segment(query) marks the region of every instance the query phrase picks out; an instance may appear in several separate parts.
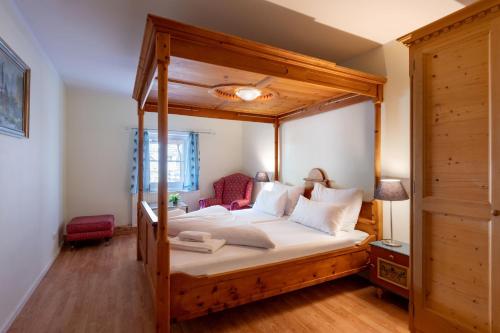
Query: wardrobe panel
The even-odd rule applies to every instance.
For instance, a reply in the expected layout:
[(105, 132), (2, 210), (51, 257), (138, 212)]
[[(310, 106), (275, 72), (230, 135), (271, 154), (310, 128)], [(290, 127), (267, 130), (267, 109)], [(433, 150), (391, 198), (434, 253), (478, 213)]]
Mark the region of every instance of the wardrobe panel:
[(426, 268), (424, 277), (425, 305), (428, 309), (440, 315), (478, 332), (489, 332), (489, 221), (437, 213), (424, 213), (425, 246), (424, 263)]
[(425, 150), (425, 195), (475, 201), (487, 201), (489, 193), (489, 150), (488, 146), (489, 134), (488, 73), (488, 35), (483, 33), (456, 43), (442, 46), (424, 56), (424, 74)]

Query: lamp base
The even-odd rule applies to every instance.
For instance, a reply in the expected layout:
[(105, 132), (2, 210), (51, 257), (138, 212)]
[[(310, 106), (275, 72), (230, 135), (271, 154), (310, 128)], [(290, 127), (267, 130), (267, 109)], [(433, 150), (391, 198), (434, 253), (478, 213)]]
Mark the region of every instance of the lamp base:
[(400, 247), (403, 245), (400, 242), (392, 239), (385, 239), (381, 242), (385, 245), (393, 247)]

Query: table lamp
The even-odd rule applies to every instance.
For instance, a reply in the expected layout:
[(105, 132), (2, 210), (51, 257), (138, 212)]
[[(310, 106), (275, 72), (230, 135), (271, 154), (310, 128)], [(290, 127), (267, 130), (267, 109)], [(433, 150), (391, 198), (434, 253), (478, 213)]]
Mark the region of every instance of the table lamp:
[(262, 171), (260, 171), (256, 173), (255, 180), (257, 182), (268, 182), (270, 181), (267, 173)]
[(392, 201), (401, 201), (409, 199), (409, 197), (402, 184), (400, 180), (396, 179), (382, 179), (379, 183), (375, 191), (374, 197), (379, 200), (386, 201), (390, 201), (390, 239), (382, 239), (383, 244), (390, 246), (397, 247), (401, 246), (401, 243), (393, 239), (392, 207)]

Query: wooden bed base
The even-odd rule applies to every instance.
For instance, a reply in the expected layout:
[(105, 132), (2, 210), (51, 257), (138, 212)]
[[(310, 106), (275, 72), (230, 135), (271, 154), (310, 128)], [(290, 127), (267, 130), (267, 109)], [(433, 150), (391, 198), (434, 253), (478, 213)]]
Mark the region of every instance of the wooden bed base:
[[(364, 202), (357, 228), (370, 234), (370, 237), (358, 245), (343, 249), (279, 262), (207, 276), (193, 276), (182, 273), (174, 273), (170, 275), (170, 319), (176, 321), (189, 319), (291, 291), (314, 285), (363, 271), (368, 266), (369, 250), (368, 243), (376, 239), (380, 228), (377, 216), (379, 207), (376, 201), (371, 202)], [(142, 202), (140, 215), (139, 248), (153, 292), (157, 291), (157, 238), (157, 230), (156, 216), (146, 202)]]
[(367, 242), (361, 246), (356, 246), (347, 249), (316, 255), (245, 269), (209, 276), (194, 277), (181, 273), (171, 274), (171, 320), (184, 320), (280, 294), (310, 286), (362, 271), (368, 263)]

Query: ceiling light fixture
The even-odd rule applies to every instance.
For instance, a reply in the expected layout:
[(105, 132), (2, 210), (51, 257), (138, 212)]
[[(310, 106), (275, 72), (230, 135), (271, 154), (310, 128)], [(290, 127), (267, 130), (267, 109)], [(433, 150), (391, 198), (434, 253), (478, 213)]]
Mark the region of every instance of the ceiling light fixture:
[(240, 98), (245, 101), (252, 101), (256, 99), (262, 95), (262, 91), (260, 89), (253, 87), (247, 86), (249, 87), (242, 87), (238, 88), (235, 90), (235, 94)]
[(230, 102), (238, 102), (236, 103), (257, 101), (260, 102), (267, 102), (279, 96), (279, 94), (275, 91), (266, 87), (258, 88), (254, 86), (250, 85), (226, 84), (215, 86), (208, 90), (208, 93), (217, 98)]

